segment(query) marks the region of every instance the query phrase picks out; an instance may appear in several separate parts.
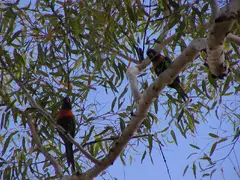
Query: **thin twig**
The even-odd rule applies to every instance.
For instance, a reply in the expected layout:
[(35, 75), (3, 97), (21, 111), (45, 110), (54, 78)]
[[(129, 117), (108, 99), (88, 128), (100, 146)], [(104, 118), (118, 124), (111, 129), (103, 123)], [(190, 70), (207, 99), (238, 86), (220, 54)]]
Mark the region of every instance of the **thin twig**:
[[(93, 144), (100, 142), (115, 140), (119, 138), (119, 136), (115, 136), (115, 137), (106, 138), (104, 139), (100, 139), (92, 141), (85, 143), (82, 145), (83, 147)], [(130, 139), (134, 139), (139, 138), (149, 136), (149, 135), (150, 134), (146, 134), (142, 135), (134, 136)], [(153, 136), (151, 133), (150, 135)]]
[(169, 168), (164, 154), (161, 146), (162, 143), (159, 141), (160, 140), (156, 138), (156, 140), (157, 142), (162, 156), (167, 170), (168, 175), (170, 180), (172, 179), (171, 176)]
[(149, 10), (149, 16), (145, 27), (144, 32), (143, 45), (143, 54), (145, 51), (145, 43), (146, 39), (147, 31), (151, 18), (150, 13), (151, 15), (151, 0), (150, 0), (149, 7), (150, 5)]

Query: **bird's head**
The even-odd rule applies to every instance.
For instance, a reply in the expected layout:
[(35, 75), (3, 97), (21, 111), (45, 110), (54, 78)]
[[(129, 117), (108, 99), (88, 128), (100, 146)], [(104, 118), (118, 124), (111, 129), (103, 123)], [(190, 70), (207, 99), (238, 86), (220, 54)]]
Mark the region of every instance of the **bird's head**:
[(62, 109), (67, 110), (71, 110), (72, 108), (72, 106), (71, 101), (69, 97), (65, 97), (63, 100), (62, 107)]
[(153, 61), (154, 57), (156, 57), (158, 54), (156, 50), (152, 49), (148, 49), (147, 54), (151, 61)]

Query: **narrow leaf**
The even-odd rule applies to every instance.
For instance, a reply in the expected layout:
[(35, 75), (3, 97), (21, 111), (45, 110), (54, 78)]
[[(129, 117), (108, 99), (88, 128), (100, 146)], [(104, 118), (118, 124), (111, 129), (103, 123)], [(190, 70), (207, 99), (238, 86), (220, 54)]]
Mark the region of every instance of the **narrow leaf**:
[(148, 135), (148, 139), (149, 147), (149, 152), (151, 153), (153, 145), (152, 142), (153, 142), (152, 139), (152, 135)]
[(185, 175), (189, 167), (189, 165), (188, 165), (184, 168), (183, 175), (184, 176)]
[(196, 179), (196, 167), (195, 163), (193, 163), (193, 167), (192, 168), (195, 179)]
[(20, 33), (21, 35), (22, 30), (20, 30), (16, 32), (11, 38), (11, 39), (8, 40), (8, 44), (11, 44), (12, 41), (19, 36)]
[(9, 143), (12, 138), (18, 131), (14, 131), (16, 132), (11, 133), (6, 140), (4, 144), (4, 146), (2, 152), (2, 157), (4, 155), (8, 147)]
[(221, 143), (227, 141), (227, 138), (223, 138), (221, 139), (216, 143)]
[(219, 136), (215, 134), (211, 133), (209, 133), (209, 137), (210, 136), (214, 138), (219, 138)]
[(216, 148), (217, 144), (217, 142), (215, 142), (212, 146), (210, 151), (210, 155), (211, 157), (214, 152)]
[(190, 146), (196, 149), (200, 149), (198, 146), (191, 144), (190, 145)]
[(112, 112), (116, 103), (117, 97), (115, 97), (111, 105), (111, 110)]
[(146, 156), (146, 149), (143, 154), (141, 159), (141, 163), (142, 163)]
[(120, 128), (122, 132), (124, 131), (125, 127), (125, 123), (121, 117), (120, 120)]
[(178, 145), (175, 133), (172, 129), (171, 131), (171, 135), (176, 145)]

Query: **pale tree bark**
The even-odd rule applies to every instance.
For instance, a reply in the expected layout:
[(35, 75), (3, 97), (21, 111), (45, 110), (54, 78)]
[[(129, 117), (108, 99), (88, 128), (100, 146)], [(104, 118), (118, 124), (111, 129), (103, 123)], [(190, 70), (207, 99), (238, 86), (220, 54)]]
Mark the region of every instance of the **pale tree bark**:
[(212, 0), (210, 1), (211, 11), (212, 9), (211, 20), (209, 26), (209, 30), (207, 38), (207, 63), (210, 71), (213, 75), (217, 77), (222, 78), (227, 75), (229, 71), (229, 67), (228, 62), (225, 61), (224, 49), (224, 43), (227, 38), (229, 40), (238, 39), (232, 35), (229, 35), (230, 32), (235, 20), (240, 18), (240, 1), (238, 0), (233, 0), (229, 2), (226, 6), (220, 10), (218, 5), (217, 0)]

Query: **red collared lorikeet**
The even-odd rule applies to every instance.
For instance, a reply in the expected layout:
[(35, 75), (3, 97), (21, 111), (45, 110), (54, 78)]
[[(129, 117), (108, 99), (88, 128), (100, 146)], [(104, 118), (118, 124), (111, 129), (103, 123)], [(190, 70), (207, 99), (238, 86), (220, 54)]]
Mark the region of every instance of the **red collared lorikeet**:
[[(168, 68), (171, 64), (172, 63), (170, 58), (164, 56), (159, 53), (158, 53), (153, 49), (149, 49), (147, 52), (147, 54), (151, 61), (153, 65), (153, 68), (157, 76), (158, 76)], [(180, 84), (180, 80), (178, 75), (174, 80), (172, 84), (168, 84), (169, 87), (176, 89), (176, 90), (181, 97), (185, 102), (188, 97), (186, 93), (185, 93)]]
[[(68, 133), (74, 138), (75, 134), (75, 129), (76, 127), (75, 120), (74, 116), (72, 112), (72, 105), (69, 97), (65, 97), (63, 100), (63, 102), (61, 108), (58, 113), (57, 122), (58, 125), (62, 126), (64, 130)], [(74, 157), (73, 150), (73, 145), (60, 131), (59, 134), (60, 136), (64, 142), (66, 151), (67, 162), (69, 166), (72, 165), (72, 170), (75, 171)]]

